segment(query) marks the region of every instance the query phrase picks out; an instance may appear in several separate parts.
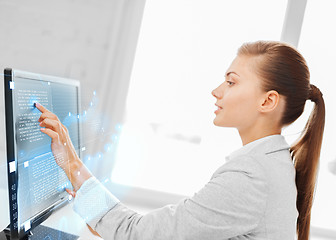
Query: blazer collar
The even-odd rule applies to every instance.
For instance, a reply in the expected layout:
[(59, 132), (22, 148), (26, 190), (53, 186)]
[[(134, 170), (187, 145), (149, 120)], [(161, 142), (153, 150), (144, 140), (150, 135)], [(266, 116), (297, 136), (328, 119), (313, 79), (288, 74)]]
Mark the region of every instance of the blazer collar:
[(259, 154), (266, 154), (278, 151), (285, 150), (289, 150), (290, 147), (283, 136), (279, 134), (275, 134), (277, 135), (271, 135), (258, 139), (243, 146), (239, 149), (233, 152), (228, 156), (226, 158), (227, 161), (230, 161), (239, 156), (256, 153)]

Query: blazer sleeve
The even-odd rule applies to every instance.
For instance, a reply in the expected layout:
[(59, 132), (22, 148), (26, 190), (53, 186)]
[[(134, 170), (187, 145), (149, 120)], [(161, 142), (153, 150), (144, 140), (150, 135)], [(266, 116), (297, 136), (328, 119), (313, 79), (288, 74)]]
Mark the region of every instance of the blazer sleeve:
[[(91, 182), (91, 189), (80, 189), (78, 195), (75, 200), (74, 207), (75, 211), (80, 214), (82, 218), (87, 219), (88, 224), (100, 234), (105, 240), (112, 239), (147, 239), (163, 240), (174, 239), (190, 239), (194, 240), (215, 239), (224, 239), (249, 234), (257, 227), (265, 212), (268, 192), (267, 182), (262, 168), (258, 163), (252, 159), (242, 159), (226, 165), (214, 174), (211, 180), (199, 191), (192, 197), (183, 199), (179, 203), (172, 205), (168, 205), (150, 212), (144, 215), (139, 214), (123, 205), (97, 181)], [(92, 202), (94, 198), (105, 200)], [(105, 203), (99, 207), (97, 202)], [(93, 217), (92, 216), (95, 212), (97, 216)]]

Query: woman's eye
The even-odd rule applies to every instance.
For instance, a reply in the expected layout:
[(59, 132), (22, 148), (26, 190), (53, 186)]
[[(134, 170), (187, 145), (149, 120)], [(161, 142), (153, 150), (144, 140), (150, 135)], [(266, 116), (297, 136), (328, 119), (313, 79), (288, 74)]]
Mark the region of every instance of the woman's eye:
[(233, 82), (229, 81), (227, 81), (228, 85), (230, 85), (230, 86), (234, 84)]

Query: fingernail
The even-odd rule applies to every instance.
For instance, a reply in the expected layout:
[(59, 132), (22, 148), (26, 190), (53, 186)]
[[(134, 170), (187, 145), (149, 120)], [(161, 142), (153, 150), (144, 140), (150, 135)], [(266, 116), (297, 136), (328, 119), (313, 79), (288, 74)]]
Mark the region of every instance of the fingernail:
[(37, 101), (36, 103), (35, 101), (34, 106), (37, 107), (41, 106)]

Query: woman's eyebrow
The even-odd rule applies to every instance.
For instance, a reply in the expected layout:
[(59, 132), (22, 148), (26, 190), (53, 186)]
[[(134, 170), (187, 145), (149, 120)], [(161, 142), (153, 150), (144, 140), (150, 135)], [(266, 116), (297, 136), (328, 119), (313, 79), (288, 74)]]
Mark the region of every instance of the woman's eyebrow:
[(235, 74), (240, 77), (236, 72), (231, 71), (227, 73), (226, 72), (226, 77), (233, 73), (234, 74)]

